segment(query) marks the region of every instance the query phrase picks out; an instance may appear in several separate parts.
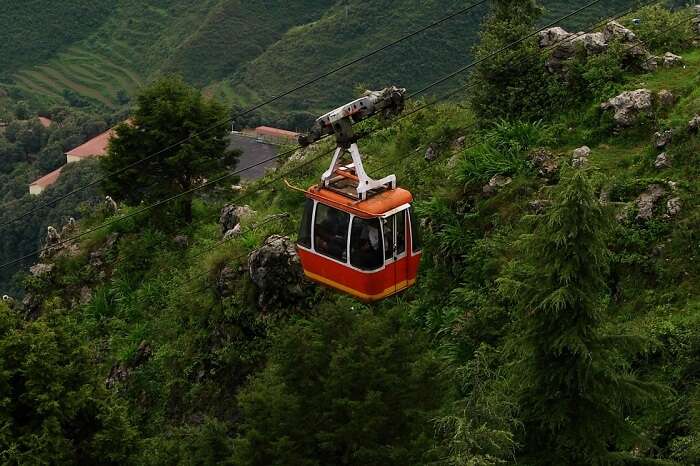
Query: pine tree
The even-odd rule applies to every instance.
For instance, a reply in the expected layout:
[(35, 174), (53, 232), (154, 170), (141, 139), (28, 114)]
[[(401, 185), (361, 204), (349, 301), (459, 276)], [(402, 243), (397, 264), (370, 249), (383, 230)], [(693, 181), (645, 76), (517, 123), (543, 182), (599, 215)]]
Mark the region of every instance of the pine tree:
[(470, 100), (473, 108), (479, 118), (488, 122), (500, 119), (540, 119), (546, 109), (542, 102), (548, 102), (548, 83), (552, 79), (545, 79), (544, 59), (539, 50), (536, 37), (524, 41), (515, 46), (509, 46), (532, 33), (543, 10), (535, 0), (493, 0), (491, 13), (484, 22), (480, 35), (480, 42), (474, 49), (474, 57), (476, 61), (484, 60), (475, 67)]
[(527, 464), (576, 465), (607, 464), (612, 457), (608, 447), (634, 433), (624, 416), (626, 408), (644, 402), (657, 387), (639, 382), (630, 372), (617, 349), (632, 338), (608, 336), (604, 333), (606, 284), (605, 277), (608, 266), (608, 252), (606, 242), (610, 226), (609, 217), (595, 195), (589, 178), (584, 170), (564, 169), (560, 186), (554, 189), (553, 204), (537, 224), (533, 232), (522, 240), (524, 261), (512, 268), (520, 270), (501, 280), (502, 291), (515, 297), (519, 320), (514, 345), (522, 356), (513, 377), (522, 383), (520, 418), (524, 421), (526, 435), (523, 454)]

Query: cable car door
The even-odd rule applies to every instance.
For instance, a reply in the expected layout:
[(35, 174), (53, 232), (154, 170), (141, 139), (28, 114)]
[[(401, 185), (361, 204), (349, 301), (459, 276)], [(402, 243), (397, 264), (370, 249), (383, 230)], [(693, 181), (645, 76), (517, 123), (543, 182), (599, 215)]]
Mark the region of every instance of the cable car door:
[(407, 225), (406, 223), (408, 219), (406, 214), (407, 210), (404, 209), (388, 217), (382, 219), (382, 224), (384, 237), (385, 255), (385, 264), (386, 268), (393, 276), (396, 292), (407, 287), (408, 271), (407, 248)]

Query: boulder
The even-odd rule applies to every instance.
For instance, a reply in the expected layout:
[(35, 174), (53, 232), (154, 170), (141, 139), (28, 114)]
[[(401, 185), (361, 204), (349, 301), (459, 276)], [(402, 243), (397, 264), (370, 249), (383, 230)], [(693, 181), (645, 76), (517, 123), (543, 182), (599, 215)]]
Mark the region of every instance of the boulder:
[(538, 149), (531, 154), (531, 161), (533, 165), (537, 170), (539, 175), (548, 178), (557, 173), (559, 169), (559, 163), (556, 157), (550, 152), (544, 149)]
[(424, 157), (426, 161), (433, 161), (437, 159), (438, 158), (438, 154), (437, 147), (435, 144), (430, 144), (426, 150), (425, 155)]
[(671, 91), (664, 89), (657, 94), (657, 98), (660, 106), (664, 108), (672, 108), (675, 103), (675, 97)]
[(261, 247), (250, 254), (248, 261), (249, 274), (258, 291), (258, 305), (264, 310), (277, 306), (283, 307), (296, 304), (306, 296), (306, 282), (299, 258), (296, 253), (294, 244), (287, 236), (273, 235), (266, 239)]
[(453, 148), (458, 150), (460, 149), (464, 149), (466, 145), (466, 136), (461, 136), (455, 140), (453, 144)]
[(242, 206), (237, 206), (233, 204), (227, 204), (222, 209), (220, 213), (219, 224), (221, 228), (221, 234), (224, 235), (230, 230), (231, 230), (243, 220), (255, 214), (255, 211), (246, 205)]
[(482, 190), (485, 195), (492, 195), (496, 193), (499, 189), (508, 185), (512, 182), (512, 178), (501, 175), (496, 175), (492, 177), (488, 184), (484, 186)]
[(577, 44), (581, 44), (588, 54), (593, 55), (599, 54), (607, 50), (608, 45), (603, 32), (592, 32), (590, 33), (580, 34), (571, 41)]
[(700, 116), (696, 115), (691, 119), (688, 123), (687, 129), (689, 133), (693, 133), (693, 134), (697, 133), (700, 129)]
[(242, 228), (240, 224), (236, 224), (233, 228), (229, 230), (224, 234), (223, 239), (224, 241), (228, 241), (240, 235), (242, 231)]
[(682, 204), (680, 198), (676, 197), (668, 200), (666, 205), (667, 209), (667, 214), (664, 216), (667, 218), (675, 217), (680, 213), (682, 208)]
[(655, 168), (660, 169), (670, 168), (671, 166), (671, 162), (670, 158), (666, 152), (662, 152), (664, 153), (659, 154), (656, 159), (654, 164)]
[(657, 70), (659, 66), (663, 59), (660, 57), (649, 54), (647, 54), (643, 60), (640, 65), (641, 69), (648, 72), (652, 72)]
[(653, 104), (652, 92), (647, 89), (639, 89), (632, 91), (627, 91), (601, 104), (602, 110), (613, 110), (614, 114), (613, 118), (617, 124), (624, 127), (633, 125), (641, 114), (651, 111)]
[(665, 148), (671, 143), (673, 136), (673, 132), (670, 130), (664, 130), (666, 131), (656, 132), (654, 138), (656, 148), (660, 150)]
[(564, 29), (560, 27), (552, 27), (539, 32), (538, 36), (539, 40), (539, 46), (542, 48), (546, 48), (559, 43), (563, 40), (567, 39), (573, 35)]
[(669, 68), (683, 65), (683, 58), (670, 52), (666, 52), (662, 58), (664, 67)]
[(181, 249), (186, 249), (189, 245), (189, 237), (185, 235), (177, 235), (173, 240), (174, 243)]
[(636, 40), (636, 35), (629, 29), (625, 27), (616, 21), (611, 21), (607, 23), (603, 31), (604, 40), (607, 43), (614, 39), (616, 39), (622, 42), (632, 42)]
[(658, 202), (666, 193), (665, 189), (661, 185), (655, 184), (649, 186), (646, 191), (639, 195), (635, 202), (638, 209), (638, 213), (636, 217), (636, 221), (645, 221), (650, 220), (653, 216), (655, 208)]
[(587, 162), (589, 157), (591, 153), (591, 149), (587, 146), (583, 146), (578, 148), (573, 151), (572, 162), (573, 167), (581, 167)]
[(229, 297), (234, 294), (236, 285), (240, 276), (236, 269), (227, 265), (220, 270), (216, 278), (216, 288), (218, 296), (223, 297)]

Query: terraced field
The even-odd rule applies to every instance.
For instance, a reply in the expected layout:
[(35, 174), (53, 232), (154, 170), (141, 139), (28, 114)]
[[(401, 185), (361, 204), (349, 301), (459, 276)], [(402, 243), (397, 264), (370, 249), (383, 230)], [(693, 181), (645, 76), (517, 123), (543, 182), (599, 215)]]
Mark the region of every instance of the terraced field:
[(50, 101), (61, 99), (65, 91), (69, 90), (85, 98), (109, 108), (113, 108), (119, 105), (119, 99), (120, 91), (124, 91), (127, 95), (133, 95), (143, 82), (139, 73), (119, 63), (126, 61), (121, 55), (111, 56), (88, 51), (83, 48), (73, 47), (66, 51), (58, 54), (56, 58), (43, 65), (23, 70), (14, 75), (17, 88), (34, 95), (38, 94)]

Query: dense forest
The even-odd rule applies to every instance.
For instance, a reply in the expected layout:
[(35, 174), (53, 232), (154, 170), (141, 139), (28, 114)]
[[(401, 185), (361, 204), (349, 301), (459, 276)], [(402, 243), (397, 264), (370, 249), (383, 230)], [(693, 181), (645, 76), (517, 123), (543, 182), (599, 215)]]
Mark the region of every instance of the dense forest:
[[(317, 183), (335, 145), (327, 139), (304, 149), (283, 148), (281, 166), (256, 182), (235, 186), (236, 156), (221, 143), (228, 128), (219, 127), (147, 160), (139, 170), (130, 165), (160, 148), (209, 127), (229, 112), (211, 93), (198, 91), (185, 76), (154, 78), (130, 98), (130, 122), (117, 127), (118, 138), (97, 165), (78, 165), (53, 196), (103, 174), (107, 177), (87, 195), (81, 210), (76, 200), (28, 222), (26, 228), (43, 232), (47, 221), (65, 227), (58, 238), (48, 234), (33, 268), (15, 275), (16, 285), (0, 304), (0, 458), (3, 464), (65, 464), (134, 465), (700, 465), (700, 8), (639, 7), (617, 19), (596, 25), (600, 15), (587, 11), (587, 23), (568, 23), (568, 30), (595, 29), (581, 38), (558, 28), (531, 34), (545, 23), (548, 13), (533, 0), (492, 0), (472, 48), (465, 42), (462, 55), (478, 61), (471, 74), (448, 83), (449, 100), (409, 99), (403, 117), (364, 120), (360, 143), (370, 173), (396, 173), (400, 185), (411, 191), (421, 227), (422, 263), (415, 287), (370, 306), (306, 281), (293, 248), (305, 197), (283, 183), (302, 187)], [(29, 105), (10, 100), (4, 118), (11, 120), (1, 140), (3, 201), (13, 205), (15, 216), (30, 206), (18, 184), (55, 165), (59, 152), (123, 118), (97, 116), (86, 109), (55, 107), (56, 128), (39, 128)], [(3, 255), (21, 255), (21, 230), (1, 230)], [(325, 32), (331, 15), (345, 15), (345, 7), (326, 12), (312, 23)], [(116, 203), (100, 207), (88, 197), (109, 194)], [(58, 215), (81, 215), (78, 224), (59, 222)], [(576, 7), (555, 2), (561, 16)], [(368, 9), (367, 2), (346, 2), (350, 8)], [(311, 25), (299, 26), (286, 34), (300, 34)]]

